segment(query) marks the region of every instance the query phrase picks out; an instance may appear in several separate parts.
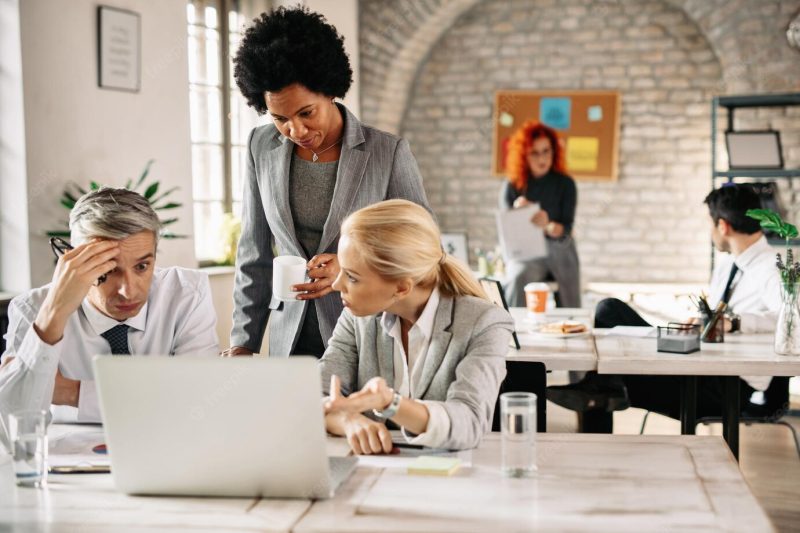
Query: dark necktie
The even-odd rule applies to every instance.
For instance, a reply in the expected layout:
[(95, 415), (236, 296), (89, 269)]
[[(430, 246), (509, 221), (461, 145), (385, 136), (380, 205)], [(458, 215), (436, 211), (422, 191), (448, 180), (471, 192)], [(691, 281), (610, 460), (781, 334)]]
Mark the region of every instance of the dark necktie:
[(739, 269), (736, 263), (733, 263), (725, 288), (722, 299), (722, 302), (728, 303), (732, 292), (732, 284), (735, 277)]
[(120, 324), (112, 328), (101, 334), (101, 336), (107, 340), (111, 348), (112, 354), (117, 355), (130, 355), (130, 351), (128, 345), (128, 332), (129, 326), (125, 324)]

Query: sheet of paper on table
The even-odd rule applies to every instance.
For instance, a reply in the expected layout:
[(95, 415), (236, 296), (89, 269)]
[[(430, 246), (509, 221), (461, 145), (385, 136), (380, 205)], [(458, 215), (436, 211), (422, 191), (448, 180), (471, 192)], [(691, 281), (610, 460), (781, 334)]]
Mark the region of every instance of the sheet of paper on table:
[(48, 454), (48, 465), (52, 467), (73, 466), (110, 466), (110, 457), (106, 454), (100, 454), (93, 451), (94, 447), (105, 444), (105, 436), (102, 428), (92, 431), (79, 431), (69, 432), (49, 439)]
[(401, 453), (394, 455), (362, 455), (358, 456), (358, 466), (362, 467), (389, 468), (395, 468), (406, 469), (414, 463), (419, 456), (433, 456), (447, 458), (459, 458), (461, 467), (471, 467), (472, 463), (472, 450), (452, 451), (427, 448), (424, 449), (401, 449)]
[(606, 331), (605, 336), (618, 336), (640, 338), (655, 338), (657, 334), (655, 327), (647, 326), (616, 326)]

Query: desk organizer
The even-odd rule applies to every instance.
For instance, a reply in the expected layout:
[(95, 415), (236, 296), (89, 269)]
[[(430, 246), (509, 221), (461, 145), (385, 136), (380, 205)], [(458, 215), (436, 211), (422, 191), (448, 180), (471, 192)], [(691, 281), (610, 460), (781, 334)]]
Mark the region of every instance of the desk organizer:
[(670, 353), (687, 354), (695, 352), (700, 350), (700, 324), (695, 324), (670, 323), (665, 327), (659, 326), (657, 329), (657, 351)]

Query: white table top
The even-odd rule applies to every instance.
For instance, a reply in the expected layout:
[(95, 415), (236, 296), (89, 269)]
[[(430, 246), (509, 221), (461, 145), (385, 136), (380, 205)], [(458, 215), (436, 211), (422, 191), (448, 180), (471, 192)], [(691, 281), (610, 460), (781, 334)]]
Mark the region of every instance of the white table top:
[(729, 334), (725, 336), (725, 342), (717, 344), (701, 343), (701, 351), (690, 354), (674, 354), (656, 351), (656, 338), (637, 338), (601, 335), (602, 331), (597, 329), (596, 343), (598, 356), (598, 372), (602, 374), (690, 375), (751, 376), (791, 376), (800, 375), (800, 357), (782, 356), (773, 353), (773, 334)]
[(731, 454), (721, 437), (592, 435), (584, 434), (538, 434), (537, 449), (539, 472), (530, 479), (507, 479), (500, 474), (500, 439), (493, 433), (473, 454), (471, 467), (463, 468), (452, 477), (426, 477), (407, 475), (403, 469), (360, 468), (343, 485), (332, 500), (316, 502), (292, 531), (305, 533), (360, 532), (427, 532), (604, 530), (608, 531), (689, 530), (772, 531), (771, 524), (746, 484)]
[[(511, 308), (510, 312), (515, 321), (515, 327), (521, 347), (520, 351), (511, 347), (507, 355), (507, 360), (526, 362), (543, 362), (548, 370), (568, 370), (585, 371), (597, 369), (597, 358), (592, 337), (588, 336), (571, 339), (563, 339), (545, 338), (533, 334), (529, 332), (530, 323), (527, 308)], [(548, 319), (559, 320), (565, 318), (562, 316), (556, 317), (548, 315)]]
[[(528, 479), (504, 479), (499, 470), (501, 453), (499, 436), (492, 433), (472, 455), (471, 464), (449, 478), (409, 476), (403, 468), (359, 467), (329, 501), (216, 498), (137, 497), (115, 492), (110, 474), (50, 476), (45, 489), (15, 488), (9, 456), (0, 456), (0, 523), (22, 529), (37, 529), (48, 523), (51, 530), (108, 531), (139, 530), (144, 527), (174, 530), (236, 530), (326, 532), (386, 531), (390, 520), (392, 531), (427, 532), (503, 531), (518, 530), (592, 530), (701, 529), (756, 531), (771, 531), (767, 517), (751, 493), (724, 442), (718, 437), (537, 434), (538, 474)], [(330, 439), (328, 445), (328, 455), (342, 455), (348, 450), (344, 439)]]

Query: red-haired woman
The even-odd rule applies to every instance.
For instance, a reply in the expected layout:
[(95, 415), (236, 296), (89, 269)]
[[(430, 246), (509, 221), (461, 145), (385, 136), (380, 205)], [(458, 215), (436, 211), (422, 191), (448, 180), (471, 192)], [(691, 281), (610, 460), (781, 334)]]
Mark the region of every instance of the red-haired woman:
[(580, 307), (580, 279), (578, 255), (571, 235), (577, 203), (577, 191), (573, 179), (566, 174), (563, 149), (558, 136), (554, 130), (536, 121), (528, 121), (514, 133), (509, 142), (506, 163), (508, 179), (501, 192), (500, 209), (516, 208), (533, 203), (539, 204), (540, 209), (530, 221), (533, 225), (544, 230), (547, 242), (548, 254), (546, 258), (527, 261), (509, 261), (505, 289), (506, 300), (510, 306), (525, 306), (524, 287), (527, 283), (544, 281), (550, 273), (559, 285), (559, 305), (565, 307)]

